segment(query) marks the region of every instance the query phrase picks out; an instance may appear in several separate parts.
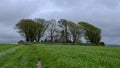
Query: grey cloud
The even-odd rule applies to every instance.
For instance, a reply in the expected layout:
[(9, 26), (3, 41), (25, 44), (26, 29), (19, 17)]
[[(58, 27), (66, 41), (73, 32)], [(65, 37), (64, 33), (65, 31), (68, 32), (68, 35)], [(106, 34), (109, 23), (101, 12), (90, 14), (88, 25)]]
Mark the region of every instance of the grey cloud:
[[(2, 0), (2, 3), (0, 0), (0, 11), (1, 9), (0, 14), (0, 21), (2, 22), (6, 22), (13, 23), (10, 21), (15, 21), (15, 20), (23, 18), (28, 17), (37, 10), (39, 4), (38, 2), (37, 4), (38, 0), (24, 0), (26, 1), (22, 0), (8, 0), (10, 1), (6, 0)], [(36, 4), (33, 4), (34, 3)], [(32, 4), (34, 5), (31, 5)]]
[[(74, 22), (85, 21), (95, 25), (102, 29), (102, 40), (106, 42), (104, 43), (111, 44), (119, 44), (120, 38), (119, 40), (120, 28), (120, 23), (119, 25), (120, 19), (119, 20), (120, 16), (120, 0), (8, 0), (0, 0), (0, 11), (1, 9), (0, 16), (0, 25), (4, 25), (4, 27), (0, 27), (0, 28), (4, 28), (6, 30), (0, 29), (2, 32), (1, 34), (0, 32), (0, 38), (14, 38), (20, 39), (20, 36), (13, 28), (17, 21), (21, 19), (22, 18), (34, 18), (38, 17), (48, 19), (54, 19), (58, 20), (62, 18), (63, 18), (74, 21)], [(116, 35), (115, 36), (115, 37), (112, 36)], [(5, 24), (3, 23), (7, 23)], [(114, 39), (116, 40), (113, 40)]]
[(20, 39), (22, 39), (18, 33), (14, 30), (13, 26), (7, 26), (9, 25), (6, 26), (5, 24), (1, 24), (0, 22), (0, 29), (1, 27), (0, 32), (0, 44), (2, 42), (3, 43), (7, 42), (8, 43), (14, 43), (18, 41)]
[(118, 1), (120, 0), (96, 0), (97, 3), (104, 5), (109, 8), (114, 8), (118, 6), (120, 2)]
[(37, 0), (0, 0), (0, 11), (1, 9), (0, 14), (0, 42), (16, 42), (20, 39), (22, 39), (19, 34), (18, 34), (14, 28), (15, 25), (20, 19), (25, 18), (29, 18), (29, 16), (35, 12), (38, 8), (39, 6), (39, 2), (41, 1)]

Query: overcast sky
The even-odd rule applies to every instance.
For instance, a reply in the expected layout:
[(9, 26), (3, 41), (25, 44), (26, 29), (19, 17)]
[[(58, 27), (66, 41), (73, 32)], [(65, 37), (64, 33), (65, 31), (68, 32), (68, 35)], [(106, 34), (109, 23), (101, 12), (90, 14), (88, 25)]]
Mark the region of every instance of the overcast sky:
[(44, 18), (49, 20), (50, 19), (54, 19), (58, 20), (62, 18), (64, 18), (68, 20), (75, 21), (73, 22), (85, 21), (94, 25), (102, 29), (102, 40), (107, 44), (115, 44), (119, 45), (120, 43), (120, 0), (0, 0), (0, 42), (3, 43), (17, 42), (18, 40), (22, 39), (21, 37), (14, 28), (15, 24), (21, 19), (26, 18)]

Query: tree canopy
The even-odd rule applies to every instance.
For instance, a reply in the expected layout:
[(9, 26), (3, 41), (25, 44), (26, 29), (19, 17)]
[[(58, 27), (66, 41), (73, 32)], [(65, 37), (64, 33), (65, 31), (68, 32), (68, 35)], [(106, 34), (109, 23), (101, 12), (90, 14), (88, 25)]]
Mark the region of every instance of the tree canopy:
[[(79, 44), (77, 43), (81, 42), (81, 36), (84, 36), (86, 40), (92, 44), (96, 44), (96, 45), (100, 43), (101, 39), (101, 29), (93, 25), (86, 22), (81, 22), (75, 23), (75, 22), (64, 19), (60, 19), (59, 21), (53, 20), (55, 19), (49, 20), (47, 20), (39, 18), (34, 18), (36, 19), (22, 19), (16, 24), (16, 28), (20, 31), (18, 31), (21, 35), (25, 37), (27, 43), (28, 42), (38, 42), (36, 43), (40, 42), (42, 36), (43, 37), (46, 39), (43, 41), (49, 41), (53, 43), (55, 40), (55, 42), (58, 41), (56, 42), (64, 41), (61, 43), (66, 43), (70, 42), (74, 44)], [(48, 34), (45, 34), (46, 33)]]
[(68, 26), (73, 38), (73, 43), (76, 44), (78, 40), (79, 42), (80, 40), (79, 37), (80, 39), (79, 35), (81, 34), (81, 30), (80, 25), (77, 24), (71, 21), (69, 21), (68, 24)]
[(62, 29), (64, 31), (63, 35), (64, 33), (65, 40), (64, 38), (65, 41), (63, 42), (67, 42), (68, 40), (68, 21), (65, 19), (61, 19), (57, 22), (61, 25), (59, 25)]
[(40, 38), (44, 32), (46, 27), (46, 26), (42, 24), (44, 23), (43, 19), (38, 19), (34, 20), (30, 19), (21, 19), (16, 25), (16, 27), (19, 31), (20, 34), (25, 37), (27, 43), (28, 42), (35, 42), (33, 41), (39, 42), (40, 40)]
[(87, 41), (94, 44), (98, 44), (100, 42), (101, 38), (101, 29), (97, 27), (86, 22), (79, 22), (78, 24), (80, 25), (85, 32), (85, 37)]

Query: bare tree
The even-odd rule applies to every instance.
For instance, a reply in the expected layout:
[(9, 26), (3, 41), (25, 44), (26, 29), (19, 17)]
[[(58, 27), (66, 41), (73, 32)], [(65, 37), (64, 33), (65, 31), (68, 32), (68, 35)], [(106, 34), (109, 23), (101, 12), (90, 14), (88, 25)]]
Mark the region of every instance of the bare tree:
[(53, 20), (49, 21), (48, 32), (50, 35), (51, 43), (55, 42), (54, 41), (54, 37), (56, 33), (57, 34), (58, 29), (57, 28), (57, 24), (56, 20), (52, 19)]

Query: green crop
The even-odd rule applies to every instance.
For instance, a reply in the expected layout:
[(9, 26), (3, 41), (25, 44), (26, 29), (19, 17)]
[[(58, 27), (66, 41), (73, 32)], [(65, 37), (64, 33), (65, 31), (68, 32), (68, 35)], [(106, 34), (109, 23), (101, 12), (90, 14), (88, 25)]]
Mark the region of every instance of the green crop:
[(0, 68), (37, 68), (37, 62), (41, 61), (42, 63), (42, 68), (119, 68), (120, 66), (120, 47), (116, 47), (104, 46), (106, 47), (100, 46), (85, 46), (67, 45), (58, 45), (40, 44), (22, 45), (0, 44)]

